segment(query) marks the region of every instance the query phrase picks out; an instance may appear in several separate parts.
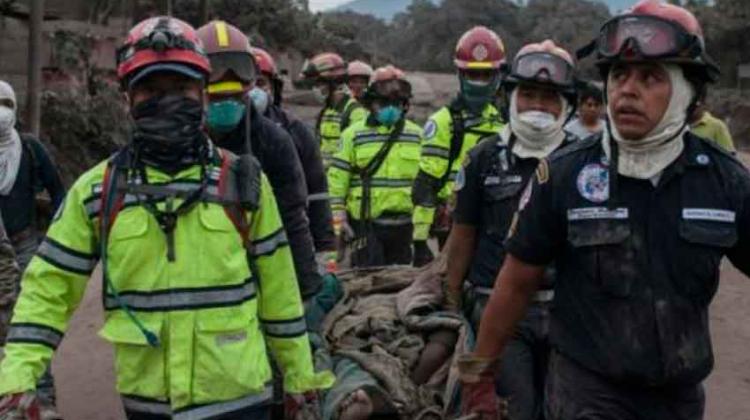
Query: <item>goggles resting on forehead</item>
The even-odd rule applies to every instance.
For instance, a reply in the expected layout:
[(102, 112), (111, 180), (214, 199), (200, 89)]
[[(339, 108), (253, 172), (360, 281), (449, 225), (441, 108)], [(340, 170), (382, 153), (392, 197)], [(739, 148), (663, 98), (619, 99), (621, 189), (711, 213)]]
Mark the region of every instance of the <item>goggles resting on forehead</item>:
[(703, 47), (700, 38), (687, 32), (679, 25), (671, 21), (654, 16), (640, 15), (626, 15), (612, 19), (603, 25), (596, 43), (599, 56), (608, 59), (622, 56), (624, 58), (656, 58), (677, 57), (694, 58), (700, 55)]
[(251, 55), (239, 52), (224, 52), (209, 55), (212, 71), (208, 81), (213, 83), (224, 79), (227, 74), (231, 72), (243, 82), (250, 83), (256, 79), (257, 75), (257, 71), (254, 59)]
[(561, 86), (573, 86), (575, 83), (575, 69), (568, 61), (556, 55), (545, 52), (532, 52), (523, 55), (514, 60), (513, 65), (510, 72), (510, 76), (517, 79), (531, 82), (555, 84)]

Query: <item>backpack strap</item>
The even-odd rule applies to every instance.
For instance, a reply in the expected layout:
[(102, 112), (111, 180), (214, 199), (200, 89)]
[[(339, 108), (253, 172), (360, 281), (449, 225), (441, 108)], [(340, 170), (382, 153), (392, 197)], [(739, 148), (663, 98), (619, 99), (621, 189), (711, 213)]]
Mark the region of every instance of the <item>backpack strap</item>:
[(350, 101), (345, 107), (341, 115), (340, 126), (340, 131), (342, 132), (350, 125), (351, 121), (351, 115), (355, 109), (356, 109), (362, 106), (354, 101)]
[(232, 191), (238, 183), (244, 181), (232, 175), (232, 165), (237, 160), (236, 156), (225, 150), (221, 150), (221, 165), (218, 189), (219, 193), (225, 213), (235, 227), (242, 239), (243, 245), (247, 250), (251, 246), (249, 222), (245, 210), (241, 204), (239, 195), (236, 191)]
[(448, 108), (450, 113), (453, 129), (450, 144), (448, 163), (446, 171), (440, 179), (438, 191), (440, 191), (444, 186), (449, 178), (453, 164), (458, 157), (463, 147), (465, 131), (464, 128), (464, 120), (463, 113), (458, 100), (454, 100)]

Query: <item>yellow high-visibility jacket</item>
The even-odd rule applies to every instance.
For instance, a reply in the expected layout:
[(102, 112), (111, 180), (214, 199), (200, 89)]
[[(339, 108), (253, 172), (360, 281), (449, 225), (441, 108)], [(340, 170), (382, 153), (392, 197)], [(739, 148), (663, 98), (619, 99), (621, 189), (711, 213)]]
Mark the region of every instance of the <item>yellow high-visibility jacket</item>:
[[(297, 393), (331, 386), (333, 379), (329, 373), (314, 373), (302, 306), (290, 252), (272, 191), (264, 175), (261, 181), (261, 198), (258, 210), (247, 214), (253, 246), (251, 252), (259, 277), (254, 277), (239, 232), (216, 199), (220, 175), (217, 148), (208, 172), (207, 198), (177, 217), (174, 233), (174, 261), (167, 259), (167, 240), (154, 215), (141, 204), (144, 196), (128, 193), (110, 231), (108, 243), (108, 277), (119, 296), (105, 283), (103, 298), (106, 320), (99, 334), (114, 346), (118, 389), (126, 407), (136, 411), (169, 414), (178, 418), (234, 411), (270, 400), (271, 371), (267, 355), (268, 346), (283, 370), (286, 392)], [(98, 220), (102, 206), (102, 186), (106, 163), (102, 163), (82, 175), (70, 190), (23, 279), (22, 290), (15, 309), (0, 370), (0, 395), (32, 390), (49, 363), (83, 295), (88, 280), (98, 260), (99, 240)], [(201, 171), (197, 165), (171, 176), (148, 167), (146, 171), (149, 184), (185, 191), (198, 188)], [(143, 331), (122, 307), (126, 305), (139, 323), (159, 339), (158, 346), (150, 345)], [(164, 211), (166, 198), (156, 200), (156, 208)], [(174, 209), (182, 202), (175, 197)]]
[(430, 228), (434, 220), (437, 203), (445, 203), (452, 193), (455, 177), (466, 155), (480, 140), (499, 134), (504, 126), (498, 110), (494, 105), (488, 103), (480, 115), (473, 115), (465, 110), (461, 111), (463, 122), (463, 143), (458, 155), (448, 168), (454, 122), (448, 106), (442, 108), (430, 117), (424, 128), (420, 162), (419, 166), (420, 172), (419, 176), (430, 180), (427, 185), (435, 185), (448, 173), (446, 183), (437, 186), (437, 193), (431, 187), (419, 192), (426, 184), (418, 182), (415, 186), (415, 206), (412, 220), (414, 225), (413, 240), (418, 241), (428, 239)]
[(320, 140), (321, 152), (326, 170), (330, 165), (331, 158), (339, 148), (339, 142), (343, 131), (350, 126), (357, 122), (366, 120), (369, 113), (353, 98), (348, 98), (342, 101), (343, 107), (328, 107), (322, 110), (319, 118), (318, 129), (318, 136)]

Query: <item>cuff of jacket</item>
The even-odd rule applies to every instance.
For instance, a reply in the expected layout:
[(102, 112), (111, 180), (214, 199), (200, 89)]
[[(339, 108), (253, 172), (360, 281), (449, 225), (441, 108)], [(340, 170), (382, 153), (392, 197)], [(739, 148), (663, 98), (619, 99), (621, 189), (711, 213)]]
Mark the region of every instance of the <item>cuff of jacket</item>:
[(431, 224), (415, 224), (413, 232), (413, 241), (424, 241), (428, 240)]
[(308, 375), (292, 374), (284, 375), (284, 389), (286, 393), (295, 394), (304, 393), (310, 391), (322, 390), (331, 388), (337, 380), (335, 376), (331, 371), (327, 371), (315, 372)]

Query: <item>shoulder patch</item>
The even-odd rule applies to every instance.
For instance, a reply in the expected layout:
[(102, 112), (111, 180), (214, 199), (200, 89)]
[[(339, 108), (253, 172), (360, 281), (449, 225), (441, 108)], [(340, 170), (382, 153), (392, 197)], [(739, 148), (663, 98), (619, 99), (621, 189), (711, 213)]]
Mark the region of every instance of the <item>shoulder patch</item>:
[(431, 120), (428, 120), (424, 127), (423, 134), (424, 140), (428, 141), (433, 139), (436, 136), (437, 132), (437, 128), (438, 128), (436, 123), (434, 120), (430, 119)]
[(540, 185), (547, 183), (549, 180), (549, 164), (546, 158), (540, 160), (535, 172), (537, 180)]

